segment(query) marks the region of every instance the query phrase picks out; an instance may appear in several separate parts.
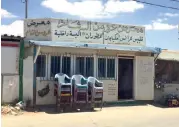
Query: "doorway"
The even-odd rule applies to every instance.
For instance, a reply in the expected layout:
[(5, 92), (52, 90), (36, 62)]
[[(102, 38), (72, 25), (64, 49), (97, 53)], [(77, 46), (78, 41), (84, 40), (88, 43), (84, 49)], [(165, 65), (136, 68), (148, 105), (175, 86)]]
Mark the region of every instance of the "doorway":
[(134, 73), (133, 68), (133, 59), (127, 59), (119, 58), (118, 61), (118, 99), (133, 99), (133, 75), (134, 77), (133, 71)]

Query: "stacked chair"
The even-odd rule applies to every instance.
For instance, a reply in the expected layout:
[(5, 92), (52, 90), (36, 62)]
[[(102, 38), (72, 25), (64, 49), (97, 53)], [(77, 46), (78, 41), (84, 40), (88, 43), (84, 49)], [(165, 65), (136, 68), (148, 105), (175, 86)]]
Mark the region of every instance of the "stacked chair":
[(102, 110), (103, 102), (103, 83), (98, 80), (94, 77), (88, 77), (88, 84), (89, 90), (88, 88), (89, 93), (88, 91), (90, 97), (89, 98), (90, 101), (88, 102), (92, 105), (91, 106), (92, 109), (96, 107), (100, 107)]
[(57, 112), (59, 111), (63, 111), (65, 109), (72, 107), (72, 102), (73, 98), (72, 93), (73, 92), (72, 89), (71, 78), (69, 78), (66, 74), (60, 73), (55, 75), (55, 79), (56, 83), (55, 81), (54, 93), (56, 97), (56, 106)]
[(73, 75), (72, 78), (73, 95), (73, 107), (74, 109), (78, 108), (82, 109), (86, 108), (86, 107), (88, 104), (88, 88), (87, 79), (86, 79), (81, 75)]
[(103, 83), (97, 80), (96, 78), (92, 77), (85, 78), (84, 76), (80, 75), (73, 75), (71, 78), (69, 77), (65, 74), (60, 73), (55, 75), (55, 84), (54, 94), (56, 97), (56, 105), (57, 111), (63, 111), (66, 109), (71, 109), (75, 110), (79, 109), (81, 110), (85, 109), (89, 109), (93, 110), (95, 108), (101, 108), (102, 110), (103, 102)]

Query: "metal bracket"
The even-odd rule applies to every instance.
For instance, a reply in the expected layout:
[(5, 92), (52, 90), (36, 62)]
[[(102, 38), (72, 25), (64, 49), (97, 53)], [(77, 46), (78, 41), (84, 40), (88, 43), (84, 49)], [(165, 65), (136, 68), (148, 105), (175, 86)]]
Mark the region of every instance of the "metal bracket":
[(36, 60), (40, 52), (40, 48), (41, 48), (39, 45), (34, 59), (34, 63), (36, 63)]

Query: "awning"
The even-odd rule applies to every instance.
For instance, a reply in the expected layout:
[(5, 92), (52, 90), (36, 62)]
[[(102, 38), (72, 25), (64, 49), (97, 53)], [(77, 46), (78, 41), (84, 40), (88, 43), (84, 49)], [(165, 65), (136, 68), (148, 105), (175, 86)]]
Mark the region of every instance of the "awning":
[(162, 50), (159, 56), (158, 55), (158, 59), (163, 60), (175, 61), (179, 61), (179, 51), (174, 51), (166, 50)]
[(113, 50), (128, 51), (145, 52), (149, 52), (153, 53), (158, 54), (161, 52), (161, 49), (159, 48), (150, 47), (131, 46), (118, 45), (114, 44), (116, 45), (108, 44), (103, 44), (89, 43), (73, 42), (63, 42), (47, 41), (39, 41), (31, 40), (28, 42), (32, 45), (46, 46), (55, 47), (66, 47), (81, 48), (96, 49), (100, 49)]

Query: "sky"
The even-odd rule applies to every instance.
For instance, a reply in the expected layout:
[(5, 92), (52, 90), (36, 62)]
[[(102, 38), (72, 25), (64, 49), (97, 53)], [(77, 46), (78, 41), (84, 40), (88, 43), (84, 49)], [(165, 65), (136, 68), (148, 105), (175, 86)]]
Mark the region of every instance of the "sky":
[[(140, 3), (130, 0), (29, 0), (28, 9), (28, 18), (65, 18), (85, 20), (114, 23), (145, 26), (146, 34), (146, 45), (152, 47), (159, 47), (163, 49), (175, 50), (179, 50), (179, 31), (178, 27), (179, 23), (179, 10), (174, 10), (166, 8), (157, 7), (145, 4)], [(25, 4), (21, 2), (24, 0), (1, 0), (1, 34), (15, 35), (16, 36), (18, 35), (23, 36), (23, 20), (25, 16)], [(179, 2), (168, 0), (139, 0), (142, 1), (158, 4), (161, 4), (167, 6), (171, 6), (179, 9)]]

